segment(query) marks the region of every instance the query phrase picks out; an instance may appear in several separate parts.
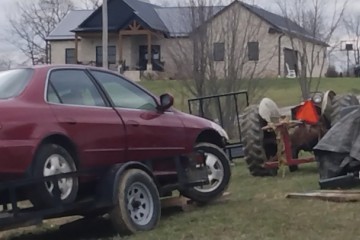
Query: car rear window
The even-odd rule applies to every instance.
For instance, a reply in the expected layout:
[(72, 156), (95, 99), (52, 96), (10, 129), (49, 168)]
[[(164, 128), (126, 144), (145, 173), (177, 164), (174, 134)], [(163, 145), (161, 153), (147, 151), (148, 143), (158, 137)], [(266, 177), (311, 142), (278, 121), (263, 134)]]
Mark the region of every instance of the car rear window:
[(16, 69), (12, 70), (9, 70), (1, 72), (0, 73), (0, 99), (7, 99), (12, 98), (17, 96), (24, 90), (28, 83), (30, 79), (33, 72), (33, 70), (31, 69)]

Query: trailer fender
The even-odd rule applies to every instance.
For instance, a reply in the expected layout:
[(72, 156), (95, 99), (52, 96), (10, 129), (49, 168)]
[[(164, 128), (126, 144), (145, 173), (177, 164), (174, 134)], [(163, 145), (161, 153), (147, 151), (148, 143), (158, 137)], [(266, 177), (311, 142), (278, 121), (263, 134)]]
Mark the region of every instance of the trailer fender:
[(126, 162), (128, 163), (117, 164), (112, 167), (105, 175), (101, 180), (98, 185), (97, 190), (97, 196), (98, 200), (97, 202), (104, 206), (108, 206), (108, 207), (112, 206), (117, 202), (118, 190), (118, 183), (121, 176), (126, 170), (133, 169), (137, 169), (145, 171), (154, 181), (156, 185), (157, 183), (153, 173), (148, 166), (142, 163), (138, 162)]

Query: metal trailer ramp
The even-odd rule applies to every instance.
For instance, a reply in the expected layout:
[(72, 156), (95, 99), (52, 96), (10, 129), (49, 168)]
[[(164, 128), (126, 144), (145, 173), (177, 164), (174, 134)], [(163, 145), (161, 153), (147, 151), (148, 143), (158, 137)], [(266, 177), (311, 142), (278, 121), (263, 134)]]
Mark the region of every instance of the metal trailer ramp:
[(249, 97), (247, 91), (240, 91), (237, 92), (194, 98), (188, 100), (189, 113), (193, 115), (208, 119), (217, 123), (226, 130), (229, 135), (230, 139), (226, 146), (225, 150), (231, 160), (232, 160), (244, 157), (244, 153), (241, 132), (240, 122), (241, 114), (244, 109), (249, 106)]

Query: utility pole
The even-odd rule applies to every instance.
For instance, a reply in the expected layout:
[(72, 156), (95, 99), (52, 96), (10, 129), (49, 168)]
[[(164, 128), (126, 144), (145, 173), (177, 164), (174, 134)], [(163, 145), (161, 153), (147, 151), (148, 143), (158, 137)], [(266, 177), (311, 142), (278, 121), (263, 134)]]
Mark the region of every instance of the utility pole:
[(104, 68), (108, 68), (108, 5), (107, 0), (103, 0), (102, 13), (103, 30), (102, 35), (102, 41), (103, 39), (102, 48), (103, 62), (103, 66)]

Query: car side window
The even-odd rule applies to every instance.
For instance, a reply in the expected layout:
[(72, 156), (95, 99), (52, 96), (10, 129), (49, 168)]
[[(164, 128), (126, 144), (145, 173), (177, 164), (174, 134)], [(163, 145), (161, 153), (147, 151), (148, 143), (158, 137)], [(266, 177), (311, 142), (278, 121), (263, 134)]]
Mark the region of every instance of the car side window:
[(105, 102), (95, 85), (85, 72), (83, 70), (71, 69), (64, 69), (62, 70), (56, 70), (52, 71), (49, 78), (47, 96), (47, 101), (53, 103), (58, 103), (72, 105), (95, 106), (101, 107), (106, 106)]
[(140, 88), (128, 81), (119, 76), (112, 74), (104, 72), (92, 70), (91, 73), (98, 81), (103, 87), (108, 94), (115, 106), (115, 107), (131, 109), (155, 110), (157, 106), (155, 99), (147, 93)]

